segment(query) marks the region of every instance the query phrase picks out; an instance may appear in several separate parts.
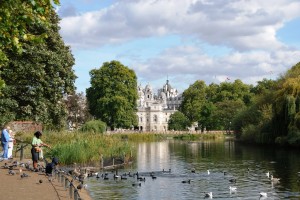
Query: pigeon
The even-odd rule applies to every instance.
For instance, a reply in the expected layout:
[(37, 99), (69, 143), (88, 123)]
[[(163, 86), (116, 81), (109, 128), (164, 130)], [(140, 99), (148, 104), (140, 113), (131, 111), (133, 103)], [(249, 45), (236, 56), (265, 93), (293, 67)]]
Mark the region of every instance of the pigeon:
[(9, 170), (8, 173), (8, 174), (13, 175), (15, 175), (15, 172), (13, 170)]

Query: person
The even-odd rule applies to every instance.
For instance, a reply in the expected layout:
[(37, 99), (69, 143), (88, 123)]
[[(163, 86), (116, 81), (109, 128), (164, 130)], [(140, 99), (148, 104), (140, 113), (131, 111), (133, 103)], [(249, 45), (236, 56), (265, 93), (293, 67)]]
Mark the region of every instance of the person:
[(47, 164), (46, 166), (46, 170), (44, 171), (46, 171), (46, 175), (49, 176), (53, 175), (52, 174), (53, 169), (58, 165), (58, 158), (54, 157), (53, 159), (52, 157), (52, 162)]
[(6, 160), (8, 159), (8, 145), (10, 141), (12, 141), (10, 137), (9, 136), (9, 132), (10, 128), (9, 126), (5, 126), (1, 133), (1, 143), (3, 150), (3, 159)]
[(12, 155), (14, 143), (14, 134), (12, 130), (9, 130), (9, 134), (10, 140), (8, 143), (8, 158), (11, 159), (12, 159)]
[(42, 142), (43, 141), (39, 138), (43, 135), (42, 134), (40, 131), (36, 131), (34, 134), (34, 136), (32, 142), (32, 147), (31, 151), (33, 164), (34, 171), (38, 172), (38, 166), (37, 168), (39, 157), (40, 157), (39, 154), (41, 150), (41, 147), (45, 146), (50, 148), (51, 147), (47, 144)]

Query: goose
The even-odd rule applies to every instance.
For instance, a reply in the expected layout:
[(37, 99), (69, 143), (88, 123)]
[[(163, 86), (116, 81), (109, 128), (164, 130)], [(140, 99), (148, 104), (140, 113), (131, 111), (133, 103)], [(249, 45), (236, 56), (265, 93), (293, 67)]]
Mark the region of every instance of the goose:
[(88, 173), (86, 169), (85, 168), (85, 172), (84, 173), (80, 173), (78, 176), (79, 181), (83, 181), (84, 180), (88, 177)]
[(115, 180), (119, 178), (120, 178), (120, 176), (115, 174), (114, 173), (114, 178)]
[(127, 180), (127, 177), (122, 175), (121, 176), (121, 180)]
[(270, 179), (273, 183), (277, 183), (281, 180), (278, 178), (274, 178), (273, 175), (270, 175)]
[(260, 192), (259, 195), (260, 193), (260, 197), (267, 197), (267, 193), (265, 192)]
[(209, 192), (205, 194), (205, 198), (209, 198), (212, 199), (213, 197), (212, 192)]

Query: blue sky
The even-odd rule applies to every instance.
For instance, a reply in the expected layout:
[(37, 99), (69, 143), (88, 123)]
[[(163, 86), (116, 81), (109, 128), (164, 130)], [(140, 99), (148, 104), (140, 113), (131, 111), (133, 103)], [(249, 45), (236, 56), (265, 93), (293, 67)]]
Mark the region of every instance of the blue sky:
[(149, 83), (155, 89), (160, 88), (168, 78), (172, 86), (182, 92), (197, 80), (203, 80), (208, 84), (213, 82), (218, 84), (225, 81), (228, 76), (232, 82), (237, 78), (248, 84), (254, 84), (264, 78), (270, 78), (274, 79), (300, 61), (300, 0), (280, 0), (272, 1), (250, 0), (117, 0), (75, 0), (71, 1), (61, 0), (61, 5), (56, 9), (62, 20), (60, 24), (61, 28), (60, 32), (66, 44), (71, 46), (72, 52), (75, 58), (74, 70), (78, 77), (75, 84), (78, 92), (85, 92), (86, 88), (90, 87), (90, 80), (89, 71), (96, 68), (100, 68), (104, 62), (108, 62), (112, 60), (117, 60), (135, 71), (138, 77), (138, 82), (144, 86)]

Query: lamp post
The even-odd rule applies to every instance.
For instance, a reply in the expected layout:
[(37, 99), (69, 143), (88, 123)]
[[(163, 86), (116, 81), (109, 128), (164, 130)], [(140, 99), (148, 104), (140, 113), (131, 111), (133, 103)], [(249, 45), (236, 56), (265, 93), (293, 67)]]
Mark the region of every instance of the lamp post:
[(229, 134), (231, 134), (231, 120), (229, 123)]

